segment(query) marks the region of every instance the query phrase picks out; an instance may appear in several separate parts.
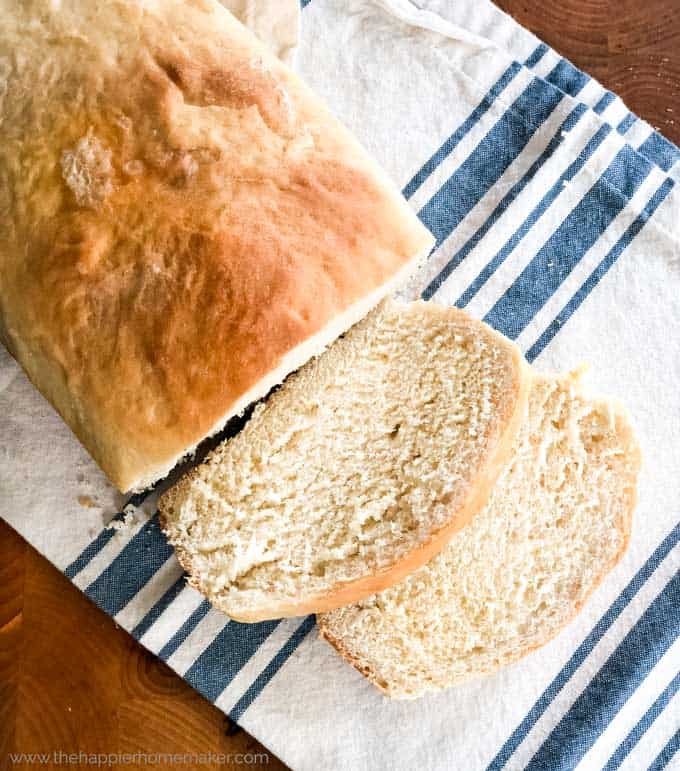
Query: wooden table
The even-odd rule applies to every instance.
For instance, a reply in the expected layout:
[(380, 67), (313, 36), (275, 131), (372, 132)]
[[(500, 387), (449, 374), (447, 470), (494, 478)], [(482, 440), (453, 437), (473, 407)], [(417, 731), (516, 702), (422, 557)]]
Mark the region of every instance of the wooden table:
[[(60, 747), (63, 752), (211, 752), (229, 754), (267, 752), (242, 731), (232, 735), (225, 717), (162, 663), (150, 655), (9, 528), (0, 521), (0, 769), (9, 768), (8, 752), (49, 753)], [(499, 0), (499, 5), (554, 48), (620, 95), (631, 109), (680, 145), (680, 0)], [(272, 771), (286, 767), (271, 755), (259, 763)], [(244, 768), (235, 761), (221, 768)], [(56, 768), (61, 766), (48, 764), (42, 768)]]

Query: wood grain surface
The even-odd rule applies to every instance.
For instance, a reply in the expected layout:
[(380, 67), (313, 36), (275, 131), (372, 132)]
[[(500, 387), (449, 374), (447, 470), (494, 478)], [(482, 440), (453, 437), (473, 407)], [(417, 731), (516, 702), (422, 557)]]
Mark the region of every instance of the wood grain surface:
[[(225, 717), (118, 627), (7, 526), (0, 522), (0, 770), (10, 769), (9, 753), (112, 753), (213, 753), (236, 756), (220, 768), (234, 769), (247, 767), (237, 754), (262, 753), (253, 768), (281, 769), (286, 767), (242, 731), (232, 735)], [(680, 145), (680, 0), (499, 0), (498, 4), (528, 28), (624, 99), (630, 108)], [(64, 768), (53, 760), (43, 765), (25, 764), (20, 767)], [(176, 768), (210, 768), (218, 765), (178, 764)], [(130, 769), (151, 767), (141, 761), (125, 766)]]

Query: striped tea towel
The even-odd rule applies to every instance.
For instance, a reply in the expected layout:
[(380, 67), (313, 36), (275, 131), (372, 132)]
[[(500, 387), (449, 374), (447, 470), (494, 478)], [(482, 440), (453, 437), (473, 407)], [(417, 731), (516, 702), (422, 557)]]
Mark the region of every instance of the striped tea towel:
[(189, 587), (159, 529), (154, 496), (135, 496), (107, 529), (101, 525), (119, 501), (84, 452), (4, 353), (0, 368), (0, 430), (3, 458), (0, 470), (4, 516), (108, 614), (294, 769), (481, 771), (485, 769), (680, 769), (680, 574), (680, 235), (679, 150), (626, 109), (622, 102), (484, 0), (304, 0), (296, 67), (389, 171), (438, 241), (430, 260), (404, 294), (462, 306), (517, 341), (537, 368), (567, 370), (586, 360), (597, 364), (590, 381), (598, 391), (618, 396), (631, 408), (646, 456), (631, 548), (570, 626), (551, 643), (498, 674), (416, 702), (390, 702), (316, 637), (313, 617), (246, 625), (228, 621)]

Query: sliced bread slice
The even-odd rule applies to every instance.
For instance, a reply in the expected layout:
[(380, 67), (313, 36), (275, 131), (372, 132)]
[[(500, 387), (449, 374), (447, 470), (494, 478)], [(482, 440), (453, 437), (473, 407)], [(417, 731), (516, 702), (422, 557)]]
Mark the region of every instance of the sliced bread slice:
[(326, 353), (304, 366), (261, 406), (238, 435), (215, 450), (206, 461), (164, 495), (160, 504), (163, 526), (193, 584), (219, 608), (237, 620), (252, 621), (328, 610), (345, 605), (394, 584), (442, 549), (453, 534), (482, 509), (513, 445), (525, 412), (530, 379), (528, 367), (514, 344), (460, 310), (424, 303), (401, 304), (389, 300), (335, 343)]
[(510, 462), (498, 482), (486, 508), (433, 560), (398, 585), (353, 605), (318, 617), (320, 634), (391, 698), (411, 698), (493, 672), (547, 642), (570, 621), (604, 576), (622, 556), (629, 538), (641, 454), (624, 412), (605, 402), (588, 399), (578, 389), (575, 375), (559, 379), (536, 375), (530, 394), (528, 413)]

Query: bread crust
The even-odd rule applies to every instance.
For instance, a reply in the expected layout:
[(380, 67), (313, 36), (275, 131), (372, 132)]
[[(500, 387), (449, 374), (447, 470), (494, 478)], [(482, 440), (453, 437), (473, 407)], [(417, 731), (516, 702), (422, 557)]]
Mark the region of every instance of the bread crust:
[(10, 351), (120, 490), (140, 490), (166, 474), (182, 457), (364, 315), (429, 251), (433, 239), (383, 172), (314, 95), (215, 0), (120, 0), (17, 3), (1, 0), (0, 58), (5, 63), (0, 111), (0, 335)]
[[(267, 606), (261, 605), (247, 613), (236, 613), (202, 584), (200, 572), (194, 569), (191, 559), (164, 513), (172, 511), (177, 500), (200, 472), (198, 467), (190, 472), (174, 487), (163, 495), (159, 503), (162, 519), (161, 527), (173, 544), (179, 561), (190, 576), (189, 583), (211, 599), (212, 604), (237, 621), (251, 623), (272, 619), (326, 612), (355, 602), (392, 586), (423, 565), (443, 549), (457, 532), (470, 522), (474, 516), (485, 507), (496, 481), (510, 459), (515, 441), (526, 412), (531, 381), (531, 371), (519, 349), (513, 345), (511, 349), (514, 372), (513, 392), (504, 404), (499, 405), (499, 422), (504, 425), (504, 429), (490, 457), (482, 464), (476, 477), (469, 482), (467, 499), (445, 526), (433, 532), (428, 540), (420, 544), (399, 561), (380, 571), (355, 580), (337, 584), (332, 591), (285, 603), (276, 602)], [(507, 348), (508, 340), (491, 328), (485, 325), (487, 333), (498, 340), (499, 345)], [(457, 309), (447, 309), (451, 313), (460, 314), (468, 318), (468, 314)]]

